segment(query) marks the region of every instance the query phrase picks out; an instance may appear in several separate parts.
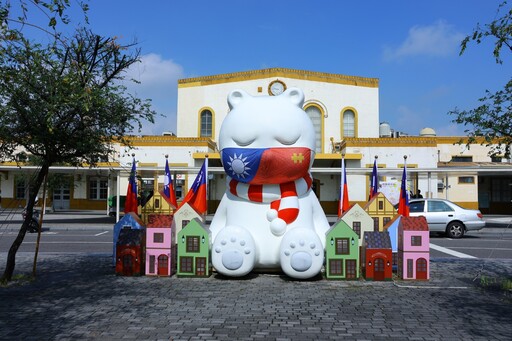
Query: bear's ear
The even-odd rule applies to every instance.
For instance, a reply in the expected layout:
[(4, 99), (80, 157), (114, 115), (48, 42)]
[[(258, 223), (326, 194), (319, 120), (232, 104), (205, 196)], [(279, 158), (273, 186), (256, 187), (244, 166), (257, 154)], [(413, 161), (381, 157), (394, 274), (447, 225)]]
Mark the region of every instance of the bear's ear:
[(302, 90), (298, 88), (293, 87), (289, 87), (282, 95), (288, 97), (290, 101), (299, 107), (302, 108), (304, 101), (304, 94)]
[(231, 91), (227, 99), (228, 105), (230, 110), (237, 106), (240, 103), (248, 96), (249, 96), (245, 91), (238, 89)]

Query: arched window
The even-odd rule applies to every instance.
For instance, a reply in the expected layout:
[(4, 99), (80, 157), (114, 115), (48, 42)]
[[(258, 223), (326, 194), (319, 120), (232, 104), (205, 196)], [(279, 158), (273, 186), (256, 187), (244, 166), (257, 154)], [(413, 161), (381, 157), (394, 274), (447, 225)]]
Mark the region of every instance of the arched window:
[(200, 137), (212, 137), (213, 123), (213, 116), (212, 111), (208, 109), (205, 109), (201, 111), (200, 116)]
[(322, 112), (320, 108), (315, 105), (309, 105), (305, 110), (308, 115), (312, 121), (315, 129), (315, 146), (316, 144), (315, 152), (317, 153), (321, 153), (322, 151)]
[(355, 115), (354, 111), (349, 109), (349, 110), (344, 111), (343, 116), (343, 137), (355, 137)]

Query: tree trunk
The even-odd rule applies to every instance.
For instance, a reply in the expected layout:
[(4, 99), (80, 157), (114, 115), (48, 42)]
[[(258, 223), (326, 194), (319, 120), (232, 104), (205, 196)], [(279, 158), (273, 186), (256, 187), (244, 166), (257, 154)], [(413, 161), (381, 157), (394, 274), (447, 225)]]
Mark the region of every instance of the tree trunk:
[(29, 188), (30, 188), (29, 197), (27, 205), (27, 214), (24, 220), (17, 237), (13, 242), (10, 248), (8, 253), (5, 271), (0, 279), (2, 282), (11, 280), (14, 272), (15, 266), (16, 254), (23, 241), (27, 231), (27, 229), (32, 218), (35, 201), (39, 190), (41, 186), (46, 175), (48, 174), (49, 166), (47, 163), (44, 163), (39, 171), (35, 180), (30, 183)]

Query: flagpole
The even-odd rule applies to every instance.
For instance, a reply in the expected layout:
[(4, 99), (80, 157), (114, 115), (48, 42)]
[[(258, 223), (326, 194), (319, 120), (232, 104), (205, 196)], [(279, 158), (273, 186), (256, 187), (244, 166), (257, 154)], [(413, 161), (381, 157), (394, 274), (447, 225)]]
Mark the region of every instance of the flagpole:
[(206, 194), (206, 208), (205, 217), (208, 213), (208, 193), (209, 185), (208, 187), (209, 182), (208, 173), (208, 160), (209, 156), (207, 153), (205, 156), (205, 176)]

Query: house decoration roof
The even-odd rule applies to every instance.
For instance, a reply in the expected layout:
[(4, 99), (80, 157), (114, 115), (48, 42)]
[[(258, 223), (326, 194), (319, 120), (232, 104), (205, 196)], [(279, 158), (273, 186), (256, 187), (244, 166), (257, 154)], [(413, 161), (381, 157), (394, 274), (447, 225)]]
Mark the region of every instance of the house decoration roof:
[(383, 232), (372, 231), (370, 232), (365, 232), (364, 235), (364, 241), (366, 249), (381, 249), (392, 248), (391, 241), (389, 234), (387, 231)]
[(425, 217), (424, 216), (414, 217), (407, 217), (403, 216), (401, 220), (402, 228), (405, 231), (428, 231), (428, 225)]
[(120, 231), (119, 237), (117, 243), (119, 245), (127, 245), (134, 246), (141, 245), (145, 231), (142, 229), (133, 229), (125, 228)]

